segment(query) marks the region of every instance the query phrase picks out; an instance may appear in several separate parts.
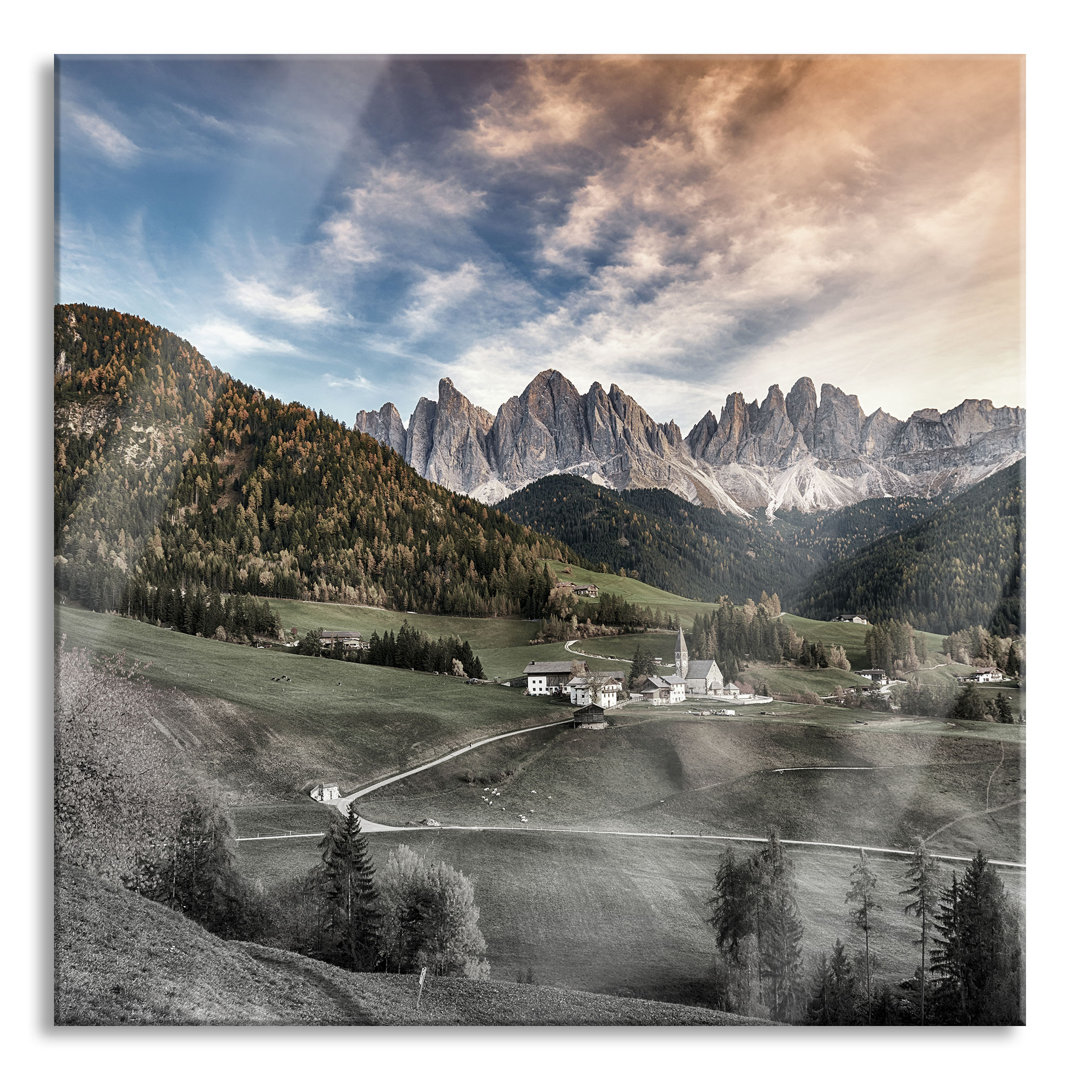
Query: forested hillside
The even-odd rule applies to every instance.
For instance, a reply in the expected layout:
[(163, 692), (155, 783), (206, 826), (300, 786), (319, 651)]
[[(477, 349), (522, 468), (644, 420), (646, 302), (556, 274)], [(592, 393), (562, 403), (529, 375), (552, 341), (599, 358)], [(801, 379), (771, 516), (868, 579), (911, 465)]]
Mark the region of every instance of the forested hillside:
[(688, 597), (711, 601), (724, 594), (736, 600), (776, 591), (784, 598), (798, 590), (828, 561), (849, 556), (876, 539), (924, 519), (941, 503), (909, 498), (871, 500), (843, 510), (813, 514), (781, 512), (770, 521), (764, 515), (748, 520), (689, 503), (669, 491), (654, 489), (615, 492), (570, 475), (553, 475), (538, 481), (502, 501), (497, 507), (521, 522), (561, 540), (595, 565), (616, 572), (623, 570), (645, 582)]
[(285, 404), (213, 368), (189, 343), (134, 316), (83, 305), (63, 305), (55, 309), (55, 578), (60, 595), (92, 607), (121, 609), (132, 584), (144, 589), (202, 586), (217, 591), (374, 604), (403, 609), (475, 615), (533, 612), (547, 597), (542, 558), (569, 558), (566, 547), (532, 532), (495, 511), (422, 479), (393, 452), (331, 418), (297, 403)]
[(982, 482), (937, 511), (925, 521), (872, 544), (850, 558), (825, 567), (791, 603), (791, 609), (806, 617), (824, 619), (843, 611), (858, 612), (876, 623), (888, 618), (906, 621), (918, 629), (944, 633), (979, 624), (997, 636), (1010, 637), (1022, 632), (1025, 577), (1025, 462), (1020, 462)]

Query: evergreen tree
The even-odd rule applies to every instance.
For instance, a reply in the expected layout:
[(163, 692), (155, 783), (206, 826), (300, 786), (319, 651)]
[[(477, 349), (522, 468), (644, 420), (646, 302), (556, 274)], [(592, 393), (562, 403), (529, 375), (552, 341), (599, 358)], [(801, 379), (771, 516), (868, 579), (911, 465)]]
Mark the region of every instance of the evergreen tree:
[(375, 886), (375, 873), (355, 801), (349, 806), (347, 818), (336, 814), (319, 845), (322, 856), (322, 924), (324, 932), (324, 959), (355, 971), (373, 970), (376, 962), (380, 916), (378, 891)]
[(935, 979), (934, 995), (935, 1019), (941, 1023), (996, 1025), (1023, 1023), (1023, 952), (1019, 918), (1006, 893), (1000, 877), (979, 850), (959, 882), (953, 877), (952, 885), (943, 893), (935, 926), (938, 931), (931, 957), (931, 971)]
[(957, 698), (950, 714), (952, 718), (970, 720), (985, 720), (985, 705), (974, 684), (966, 683)]
[(920, 922), (920, 936), (915, 943), (920, 945), (920, 966), (918, 970), (918, 979), (920, 995), (920, 1024), (926, 1024), (926, 974), (927, 949), (930, 941), (930, 929), (932, 922), (935, 892), (935, 862), (922, 844), (913, 854), (905, 876), (911, 884), (908, 888), (901, 890), (901, 895), (914, 897), (904, 908), (905, 914), (914, 915)]
[(845, 956), (843, 944), (837, 938), (831, 956), (820, 954), (817, 974), (807, 1009), (807, 1023), (815, 1025), (849, 1025), (854, 1022), (856, 1007), (856, 981), (850, 960)]
[(980, 850), (960, 878), (942, 897), (942, 912), (935, 924), (940, 932), (930, 969), (937, 977), (937, 1000), (940, 1022), (963, 1024), (1023, 1024), (1024, 961), (1019, 919), (1005, 892), (1001, 879)]
[(871, 961), (869, 940), (872, 927), (872, 911), (881, 909), (874, 897), (877, 880), (870, 867), (864, 851), (860, 851), (860, 856), (851, 873), (851, 888), (846, 896), (846, 903), (854, 905), (852, 912), (852, 919), (855, 925), (864, 935), (864, 952), (866, 1007), (866, 1022), (869, 1026), (872, 1022)]
[(760, 972), (766, 986), (769, 1014), (772, 1019), (787, 1022), (793, 1021), (798, 1016), (801, 992), (801, 965), (800, 946), (803, 930), (796, 903), (794, 878), (775, 830), (769, 829), (767, 845), (756, 860), (758, 895), (757, 929)]
[(994, 701), (994, 712), (996, 721), (1000, 723), (1011, 724), (1015, 722), (1010, 702), (1007, 696), (1003, 692), (998, 692)]
[(749, 1004), (752, 956), (755, 937), (756, 877), (751, 860), (738, 861), (732, 849), (728, 848), (723, 855), (715, 876), (714, 888), (709, 902), (712, 912), (708, 920), (715, 933), (716, 945), (721, 957), (718, 969), (718, 1007), (727, 1012), (745, 1012)]

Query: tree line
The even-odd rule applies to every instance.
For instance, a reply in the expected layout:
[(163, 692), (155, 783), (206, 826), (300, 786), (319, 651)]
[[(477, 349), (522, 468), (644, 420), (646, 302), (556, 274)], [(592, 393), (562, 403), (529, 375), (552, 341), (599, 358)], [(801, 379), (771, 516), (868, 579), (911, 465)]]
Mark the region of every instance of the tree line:
[(850, 924), (861, 938), (860, 956), (850, 957), (838, 937), (831, 951), (819, 953), (807, 971), (802, 956), (803, 929), (793, 868), (774, 831), (770, 831), (765, 847), (741, 858), (729, 847), (721, 857), (709, 899), (711, 925), (718, 950), (717, 1003), (722, 1010), (789, 1023), (820, 1025), (874, 1024), (1008, 1025), (1024, 1023), (1024, 953), (1020, 915), (996, 871), (979, 850), (962, 874), (945, 881), (938, 862), (922, 846), (910, 856), (905, 875), (904, 913), (912, 918), (921, 957), (912, 977), (895, 986), (874, 980), (874, 947), (881, 944), (885, 930), (878, 880), (864, 851), (852, 867), (846, 900)]
[(715, 661), (727, 678), (732, 678), (751, 661), (778, 663), (786, 659), (799, 660), (804, 657), (805, 640), (778, 618), (781, 608), (779, 599), (775, 593), (770, 597), (763, 592), (759, 603), (748, 599), (740, 606), (722, 596), (714, 612), (696, 616), (686, 640), (691, 656)]
[(377, 632), (372, 632), (367, 649), (346, 650), (339, 639), (328, 648), (322, 639), (323, 628), (316, 628), (309, 631), (300, 641), (297, 652), (302, 655), (328, 655), (333, 659), (353, 661), (425, 672), (450, 674), (470, 678), (484, 679), (482, 663), (467, 641), (455, 636), (433, 638), (409, 624), (406, 619), (396, 635), (391, 631), (385, 631), (381, 637)]

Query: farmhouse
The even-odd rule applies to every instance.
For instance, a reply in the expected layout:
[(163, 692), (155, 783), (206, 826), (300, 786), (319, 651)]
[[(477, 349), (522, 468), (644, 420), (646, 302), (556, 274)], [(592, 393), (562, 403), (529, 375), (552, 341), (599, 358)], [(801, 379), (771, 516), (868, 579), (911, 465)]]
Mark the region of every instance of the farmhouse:
[(597, 597), (599, 592), (598, 587), (594, 584), (588, 584), (586, 585), (573, 585), (573, 590), (575, 595), (593, 597)]
[(320, 646), (322, 650), (328, 651), (340, 644), (342, 649), (348, 651), (357, 651), (369, 649), (369, 642), (364, 641), (359, 632), (347, 631), (323, 631), (320, 635)]
[(877, 685), (887, 685), (889, 681), (886, 672), (882, 669), (873, 668), (861, 670), (855, 673)]
[(675, 704), (685, 700), (686, 692), (686, 681), (678, 676), (650, 676), (647, 681), (642, 691), (643, 699), (654, 703)]
[(863, 616), (856, 614), (842, 614), (833, 618), (831, 621), (838, 622), (852, 623), (866, 625), (868, 624), (868, 620)]
[(600, 672), (573, 678), (565, 687), (573, 705), (585, 705), (596, 703), (606, 708), (614, 708), (619, 692), (623, 689), (624, 673), (620, 672)]
[(310, 792), (310, 797), (319, 802), (325, 802), (335, 800), (340, 798), (339, 786), (336, 784), (327, 784), (320, 782), (313, 787)]
[[(566, 686), (575, 678), (574, 661), (567, 660), (552, 662), (532, 662), (525, 667), (524, 674), (527, 680), (527, 694), (534, 696), (539, 696), (564, 693)], [(587, 671), (587, 665), (583, 665)]]
[(963, 676), (958, 676), (959, 681), (975, 683), (1001, 682), (1004, 677), (1003, 673), (995, 667), (991, 668), (983, 668), (977, 669), (974, 673)]

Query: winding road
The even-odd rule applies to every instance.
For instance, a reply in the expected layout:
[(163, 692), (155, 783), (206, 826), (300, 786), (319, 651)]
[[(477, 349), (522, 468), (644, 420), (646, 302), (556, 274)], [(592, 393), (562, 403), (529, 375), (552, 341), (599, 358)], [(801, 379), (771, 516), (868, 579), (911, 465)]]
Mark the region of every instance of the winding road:
[[(696, 840), (705, 841), (766, 843), (768, 837), (701, 833), (662, 833), (574, 828), (468, 825), (416, 825), (396, 826), (372, 821), (361, 816), (362, 830), (369, 832), (425, 832), (436, 831), (554, 833), (668, 840)], [(363, 796), (439, 765), (485, 745), (522, 734), (568, 725), (572, 718), (515, 730), (477, 740), (426, 763), (371, 784), (336, 800), (330, 800), (324, 805), (333, 806), (346, 815), (350, 804)], [(781, 839), (780, 843), (789, 847), (837, 850), (909, 857), (915, 853), (908, 850), (831, 842)], [(927, 842), (961, 821), (1006, 809), (1024, 803), (1027, 799), (1021, 798), (999, 806), (966, 814), (941, 826), (926, 838)], [(236, 837), (237, 843), (321, 838), (325, 834), (321, 833), (291, 833), (262, 836)], [(1026, 863), (989, 859), (991, 865), (1011, 869), (1026, 870)], [(944, 862), (969, 862), (971, 858), (931, 852), (931, 857)], [(839, 770), (860, 770), (868, 767), (824, 767)], [(779, 768), (772, 772), (802, 771), (795, 768)]]

